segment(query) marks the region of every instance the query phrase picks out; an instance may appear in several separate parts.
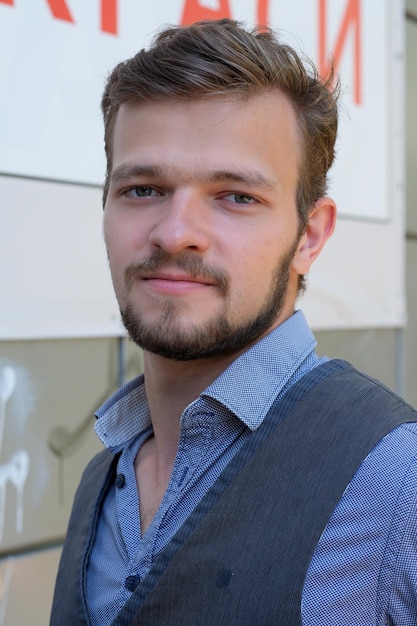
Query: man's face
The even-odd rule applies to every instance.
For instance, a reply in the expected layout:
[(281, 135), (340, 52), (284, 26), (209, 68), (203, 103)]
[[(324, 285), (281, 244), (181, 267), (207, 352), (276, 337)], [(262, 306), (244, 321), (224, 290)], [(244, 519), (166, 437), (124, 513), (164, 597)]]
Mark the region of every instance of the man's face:
[(104, 232), (115, 291), (126, 327), (134, 340), (145, 349), (171, 359), (188, 360), (241, 351), (292, 315), (296, 294), (297, 274), (293, 266), (299, 245), (296, 194), (300, 146), (295, 113), (286, 98), (275, 92), (251, 98), (245, 102), (232, 99), (212, 98), (185, 103), (176, 101), (125, 104), (118, 112), (114, 130), (112, 170), (104, 214)]

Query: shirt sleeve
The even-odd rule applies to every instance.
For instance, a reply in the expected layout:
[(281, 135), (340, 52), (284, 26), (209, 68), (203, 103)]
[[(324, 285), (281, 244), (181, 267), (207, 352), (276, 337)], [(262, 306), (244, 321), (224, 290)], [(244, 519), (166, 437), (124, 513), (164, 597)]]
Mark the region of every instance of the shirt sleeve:
[(382, 439), (362, 463), (333, 513), (316, 548), (305, 579), (302, 600), (302, 626), (338, 626), (342, 624), (360, 626), (417, 626), (417, 423), (400, 425)]

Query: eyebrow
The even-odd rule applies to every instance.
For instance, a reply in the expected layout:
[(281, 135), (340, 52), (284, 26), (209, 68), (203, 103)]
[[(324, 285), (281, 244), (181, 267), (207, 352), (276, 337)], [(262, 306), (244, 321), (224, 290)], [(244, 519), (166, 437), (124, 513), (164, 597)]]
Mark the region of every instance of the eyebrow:
[[(278, 185), (277, 182), (267, 177), (259, 171), (230, 170), (223, 169), (219, 170), (197, 172), (196, 176), (191, 176), (190, 181), (194, 178), (199, 178), (209, 183), (225, 182), (240, 183), (252, 187), (270, 189), (276, 189)], [(156, 179), (175, 179), (178, 174), (178, 170), (174, 167), (169, 166), (137, 164), (122, 164), (114, 169), (111, 174), (110, 178), (112, 183), (119, 183), (139, 177), (144, 177)]]

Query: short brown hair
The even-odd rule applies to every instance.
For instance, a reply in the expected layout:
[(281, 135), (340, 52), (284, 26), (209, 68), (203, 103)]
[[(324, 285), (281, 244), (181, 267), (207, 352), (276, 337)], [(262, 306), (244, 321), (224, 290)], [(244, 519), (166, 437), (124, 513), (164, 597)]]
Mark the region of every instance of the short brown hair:
[(105, 147), (107, 159), (107, 170), (104, 198), (105, 202), (112, 166), (112, 137), (116, 116), (120, 106), (129, 101), (164, 101), (171, 98), (187, 101), (223, 95), (245, 99), (269, 90), (277, 89), (287, 97), (295, 109), (303, 142), (304, 153), (300, 168), (297, 192), (297, 204), (301, 234), (306, 226), (309, 210), (317, 199), (325, 194), (327, 186), (327, 173), (334, 159), (334, 148), (337, 131), (337, 104), (338, 86), (333, 86), (333, 75), (322, 81), (313, 64), (307, 60), (303, 61), (293, 48), (280, 42), (272, 30), (247, 30), (238, 22), (226, 19), (198, 22), (190, 26), (166, 29), (156, 36), (149, 50), (143, 49), (130, 59), (117, 65), (108, 78), (102, 100), (102, 108), (105, 126)]

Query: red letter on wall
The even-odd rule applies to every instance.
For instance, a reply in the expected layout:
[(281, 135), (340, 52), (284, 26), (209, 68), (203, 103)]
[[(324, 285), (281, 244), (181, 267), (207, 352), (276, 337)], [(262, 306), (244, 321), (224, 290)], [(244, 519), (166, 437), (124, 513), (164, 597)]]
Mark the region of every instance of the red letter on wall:
[(74, 21), (66, 4), (65, 0), (47, 0), (51, 10), (54, 18), (59, 19), (70, 22)]
[[(362, 79), (361, 72), (361, 31), (360, 0), (348, 0), (347, 6), (337, 38), (333, 55), (335, 72), (339, 66), (343, 50), (349, 30), (353, 28), (354, 34), (354, 75), (355, 79), (354, 90), (354, 102), (359, 105), (362, 101), (361, 86)], [(327, 0), (319, 0), (319, 73), (324, 77), (329, 74), (329, 65), (327, 51)]]
[(117, 0), (101, 0), (101, 30), (108, 33), (113, 34), (117, 34)]
[(231, 18), (231, 15), (228, 0), (218, 0), (219, 9), (215, 9), (209, 8), (200, 4), (199, 0), (185, 0), (181, 23), (183, 25), (188, 25), (200, 20), (213, 20), (223, 18)]
[(14, 0), (0, 0), (0, 4), (1, 3), (12, 6), (14, 5)]
[(257, 23), (259, 27), (267, 27), (269, 23), (268, 10), (268, 8), (269, 0), (258, 0), (257, 7)]

